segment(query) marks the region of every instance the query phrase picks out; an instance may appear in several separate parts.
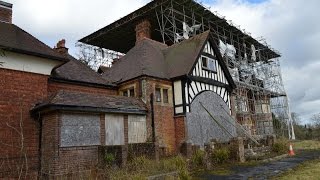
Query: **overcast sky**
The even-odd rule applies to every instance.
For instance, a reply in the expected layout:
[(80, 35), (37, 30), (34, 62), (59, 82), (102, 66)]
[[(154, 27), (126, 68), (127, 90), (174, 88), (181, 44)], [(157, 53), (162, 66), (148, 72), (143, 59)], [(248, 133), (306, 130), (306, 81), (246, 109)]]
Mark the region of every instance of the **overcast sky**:
[[(320, 112), (320, 49), (320, 25), (319, 21), (320, 17), (319, 10), (320, 4), (320, 0), (310, 0), (306, 1), (300, 0), (204, 0), (202, 2), (211, 7), (212, 12), (217, 10), (221, 15), (226, 16), (226, 19), (231, 20), (247, 31), (252, 33), (253, 38), (263, 36), (271, 46), (280, 51), (282, 55), (281, 61), (284, 84), (290, 99), (291, 106), (291, 110), (299, 114), (304, 122), (307, 122), (311, 115)], [(58, 40), (65, 38), (68, 46), (73, 54), (77, 51), (74, 47), (76, 41), (85, 36), (103, 27), (133, 11), (151, 1), (145, 0), (93, 0), (89, 1), (81, 0), (8, 0), (6, 1), (14, 4), (13, 22), (45, 43), (53, 47)]]

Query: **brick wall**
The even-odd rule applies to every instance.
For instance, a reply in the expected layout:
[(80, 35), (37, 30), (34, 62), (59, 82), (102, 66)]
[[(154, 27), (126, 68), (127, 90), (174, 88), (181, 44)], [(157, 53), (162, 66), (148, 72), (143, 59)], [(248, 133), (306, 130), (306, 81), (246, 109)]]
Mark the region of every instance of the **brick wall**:
[[(60, 139), (61, 114), (66, 112), (59, 112), (57, 111), (52, 113), (44, 115), (42, 121), (42, 134), (41, 151), (42, 155), (41, 166), (41, 176), (49, 178), (62, 176), (63, 177), (80, 172), (90, 172), (90, 170), (95, 168), (96, 165), (98, 165), (98, 146), (85, 146), (63, 147), (59, 147)], [(102, 113), (100, 116), (100, 135), (101, 143), (104, 144), (104, 116)]]
[[(29, 174), (36, 174), (38, 169), (39, 161), (39, 133), (38, 122), (31, 118), (29, 112), (33, 105), (47, 97), (47, 82), (48, 76), (30, 73), (4, 69), (0, 69), (0, 137), (0, 164), (4, 163), (5, 165), (0, 168), (0, 177), (13, 176), (20, 174), (16, 171), (23, 166), (25, 171), (24, 162), (28, 161), (27, 165)], [(20, 147), (24, 147), (22, 152)], [(23, 157), (26, 153), (26, 158)]]
[(3, 21), (8, 23), (12, 23), (12, 9), (10, 8), (6, 8), (0, 7), (0, 21)]
[[(169, 96), (169, 103), (164, 103), (154, 102), (154, 117), (156, 133), (156, 138), (158, 142), (160, 147), (166, 151), (165, 154), (169, 155), (176, 153), (176, 141), (174, 116), (174, 112), (172, 98), (172, 93)], [(155, 87), (164, 86), (172, 89), (172, 82), (168, 80), (164, 80), (148, 77), (142, 77), (123, 83), (119, 85), (119, 89), (131, 86), (135, 86), (135, 95), (139, 98), (146, 103), (148, 109), (147, 118), (147, 141), (152, 142), (152, 119), (151, 112), (150, 95), (153, 93), (155, 96)]]
[(186, 137), (186, 133), (185, 120), (185, 116), (176, 116), (178, 117), (174, 117), (175, 125), (175, 130), (176, 146), (177, 150), (181, 151), (181, 146), (184, 142)]
[(77, 92), (81, 92), (98, 94), (115, 95), (117, 95), (117, 90), (113, 89), (103, 88), (86, 86), (84, 85), (77, 85), (68, 83), (58, 82), (49, 81), (48, 88), (48, 94), (50, 95), (55, 93), (60, 90), (65, 90)]
[[(174, 154), (176, 151), (175, 127), (174, 120), (173, 115), (174, 117), (174, 112), (173, 105), (172, 101), (167, 104), (157, 102), (156, 103), (154, 99), (154, 117), (156, 133), (156, 138), (159, 144), (160, 148), (164, 149), (166, 155)], [(146, 86), (145, 84), (146, 92), (146, 100), (148, 109), (150, 110), (148, 114), (147, 119), (150, 123), (150, 129), (151, 127), (151, 112), (150, 99), (150, 95), (152, 92), (155, 96), (155, 87), (158, 86), (164, 86), (173, 88), (172, 87), (172, 82), (170, 81), (163, 80), (151, 78), (146, 78)], [(169, 94), (169, 99), (172, 98), (172, 94), (171, 97)]]

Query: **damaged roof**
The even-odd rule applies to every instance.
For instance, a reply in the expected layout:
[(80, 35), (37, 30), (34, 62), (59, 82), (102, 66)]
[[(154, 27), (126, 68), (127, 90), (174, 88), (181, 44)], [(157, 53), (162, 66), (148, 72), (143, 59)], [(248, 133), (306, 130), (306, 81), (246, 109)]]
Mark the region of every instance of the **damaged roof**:
[(96, 112), (105, 112), (118, 113), (139, 114), (145, 114), (147, 110), (145, 104), (140, 100), (136, 98), (120, 96), (105, 95), (101, 94), (96, 94), (80, 92), (76, 92), (61, 90), (55, 94), (42, 103), (35, 106), (31, 111), (32, 115), (38, 112), (54, 110), (71, 110), (75, 111)]
[(65, 62), (69, 60), (68, 59), (37, 39), (33, 36), (20, 28), (16, 25), (2, 22), (0, 22), (0, 48), (5, 50), (24, 54), (29, 55), (56, 60)]

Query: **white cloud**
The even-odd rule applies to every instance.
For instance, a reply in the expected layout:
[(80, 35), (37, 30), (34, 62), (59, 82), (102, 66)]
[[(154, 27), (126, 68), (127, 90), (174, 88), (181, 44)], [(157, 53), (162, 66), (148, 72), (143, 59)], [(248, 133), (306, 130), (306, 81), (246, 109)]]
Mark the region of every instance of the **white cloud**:
[[(261, 3), (256, 3), (252, 4), (247, 1), (241, 0), (213, 0), (209, 4), (214, 12), (216, 10), (221, 14), (252, 33), (253, 37), (264, 36), (271, 45), (282, 53), (281, 59), (283, 71), (283, 77), (285, 85), (291, 101), (292, 110), (302, 115), (302, 119), (307, 119), (313, 114), (319, 112), (320, 100), (320, 79), (317, 75), (320, 68), (320, 52), (318, 49), (320, 46), (320, 28), (318, 8), (320, 7), (320, 1), (316, 0), (300, 1), (302, 0), (268, 0)], [(122, 17), (149, 2), (151, 0), (94, 0), (90, 1), (78, 0), (12, 0), (7, 0), (14, 4), (14, 23), (21, 27), (52, 47), (60, 38), (66, 38), (68, 47), (74, 52), (74, 43), (81, 38), (93, 32)]]
[(8, 2), (13, 3), (13, 21), (14, 23), (52, 46), (61, 38), (66, 38), (68, 46), (72, 48), (75, 42), (81, 38), (109, 24), (127, 14), (142, 6), (146, 3), (146, 0), (94, 0), (90, 1), (76, 0), (28, 0), (24, 1), (18, 0), (8, 0)]

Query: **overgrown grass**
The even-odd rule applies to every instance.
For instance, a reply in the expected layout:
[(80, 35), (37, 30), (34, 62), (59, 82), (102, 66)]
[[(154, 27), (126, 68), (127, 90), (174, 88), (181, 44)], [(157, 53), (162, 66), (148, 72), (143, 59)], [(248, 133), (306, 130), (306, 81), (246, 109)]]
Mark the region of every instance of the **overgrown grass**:
[(306, 140), (302, 141), (294, 141), (293, 144), (293, 148), (296, 149), (310, 150), (315, 149), (320, 149), (320, 141), (314, 140)]
[(212, 157), (212, 162), (216, 164), (220, 164), (225, 163), (229, 160), (230, 156), (230, 152), (229, 149), (225, 148), (220, 148), (222, 149), (217, 149), (213, 151), (212, 155), (211, 159)]
[(285, 173), (273, 179), (286, 180), (288, 179), (293, 180), (318, 180), (320, 177), (320, 161), (318, 158), (317, 160), (309, 161), (301, 164), (292, 170)]
[(179, 179), (181, 179), (186, 180), (190, 178), (188, 173), (187, 164), (186, 160), (181, 156), (177, 156), (160, 160), (159, 162), (154, 161), (156, 160), (151, 160), (143, 156), (141, 157), (133, 158), (127, 165), (125, 168), (109, 168), (111, 167), (106, 168), (107, 174), (109, 174), (110, 179), (118, 180), (125, 180), (129, 179), (136, 180), (145, 179), (149, 176), (176, 171), (178, 172)]

